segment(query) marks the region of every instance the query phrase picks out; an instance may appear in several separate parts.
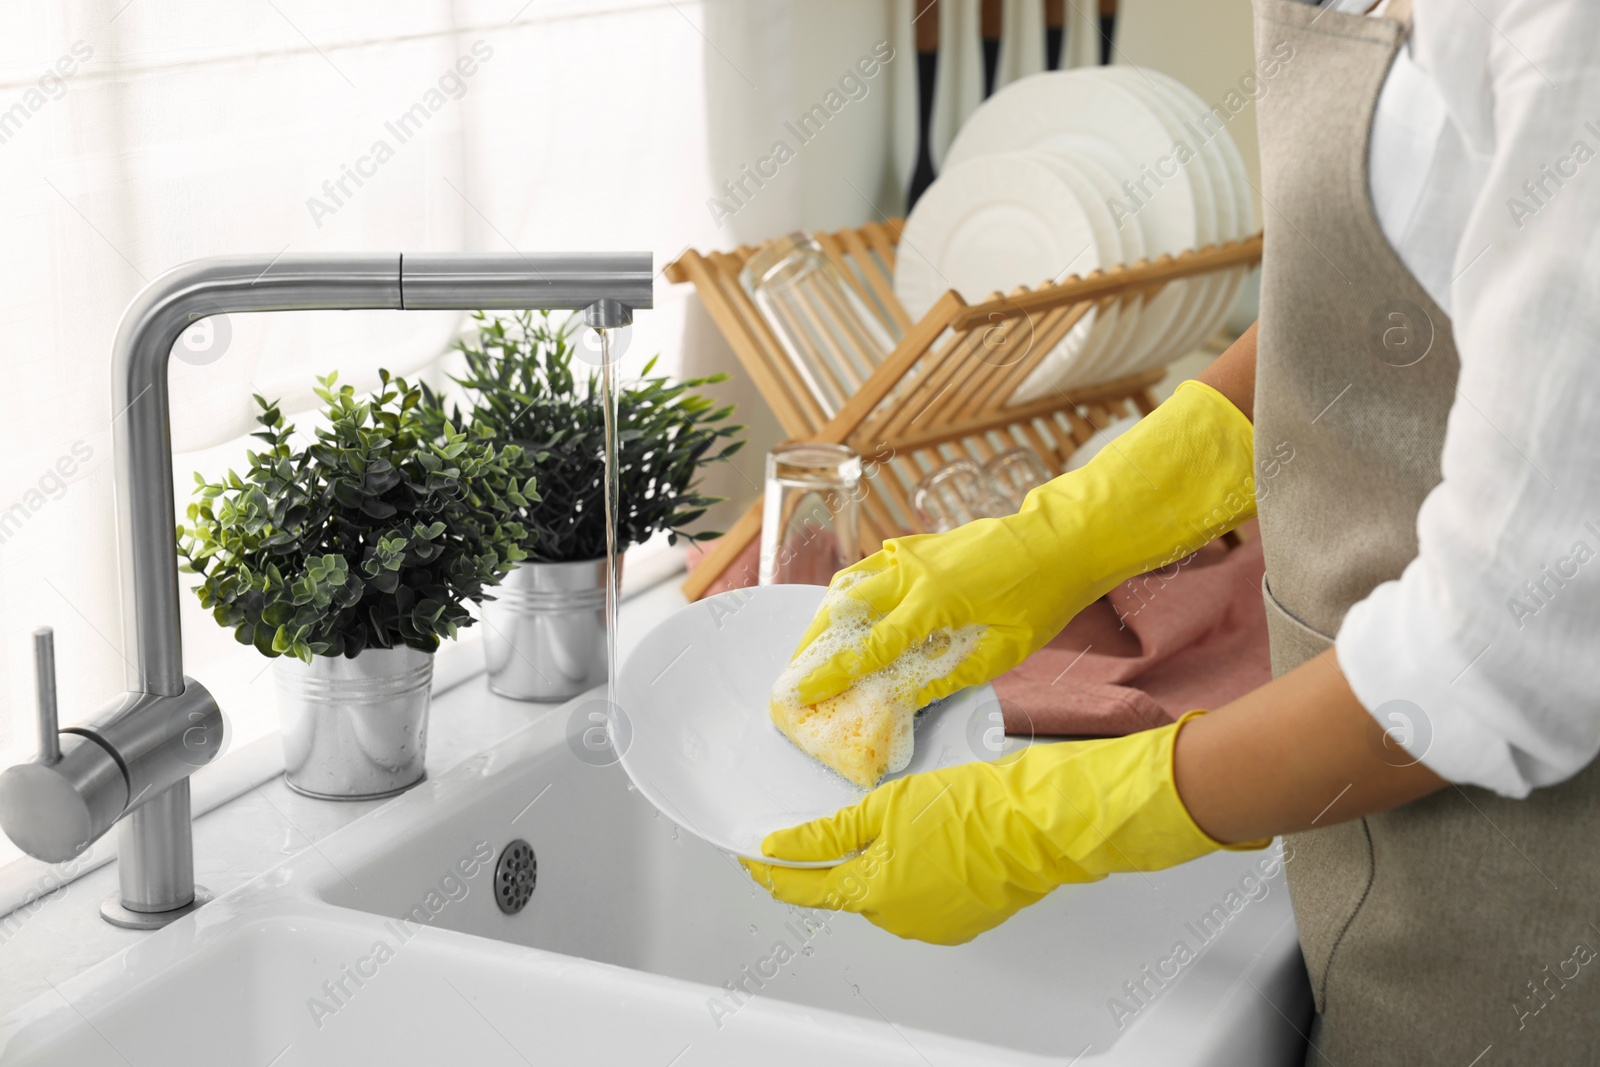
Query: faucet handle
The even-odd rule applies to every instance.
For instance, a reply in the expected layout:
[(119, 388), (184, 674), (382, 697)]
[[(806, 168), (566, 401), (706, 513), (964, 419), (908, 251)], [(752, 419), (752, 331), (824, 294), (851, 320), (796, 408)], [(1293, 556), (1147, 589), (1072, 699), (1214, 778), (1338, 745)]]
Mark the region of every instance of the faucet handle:
[(34, 644), (39, 742), (39, 763), (53, 764), (61, 760), (56, 682), (53, 629), (47, 626), (33, 631)]
[(50, 863), (60, 863), (78, 856), (116, 823), (128, 806), (130, 796), (125, 771), (106, 744), (77, 730), (59, 733), (53, 631), (46, 626), (34, 632), (39, 737), (39, 757), (0, 771), (0, 828), (27, 854)]

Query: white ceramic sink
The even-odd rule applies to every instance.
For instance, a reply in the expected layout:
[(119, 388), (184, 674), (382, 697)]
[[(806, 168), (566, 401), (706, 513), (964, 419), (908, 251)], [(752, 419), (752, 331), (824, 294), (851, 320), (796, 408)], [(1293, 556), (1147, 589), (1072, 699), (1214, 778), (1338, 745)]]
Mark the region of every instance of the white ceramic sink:
[[(74, 1067), (224, 1064), (241, 1066), (584, 1063), (687, 1067), (694, 1064), (1229, 1064), (1298, 1064), (1309, 1001), (1281, 870), (1268, 853), (1215, 855), (1175, 870), (1064, 889), (967, 946), (943, 948), (898, 940), (852, 915), (800, 911), (774, 902), (731, 860), (655, 813), (616, 766), (595, 766), (577, 756), (567, 740), (570, 706), (546, 712), (521, 733), (366, 816), (243, 887), (40, 998), (0, 1027), (0, 1065), (70, 1064)], [(518, 837), (537, 852), (537, 888), (520, 914), (503, 915), (493, 898), (494, 858)], [(479, 681), (445, 695), (451, 704), (486, 700)], [(1196, 956), (1180, 966), (1172, 954), (1181, 940)], [(1143, 984), (1148, 1004), (1129, 996), (1128, 983)], [(1174, 977), (1156, 988), (1161, 963)]]

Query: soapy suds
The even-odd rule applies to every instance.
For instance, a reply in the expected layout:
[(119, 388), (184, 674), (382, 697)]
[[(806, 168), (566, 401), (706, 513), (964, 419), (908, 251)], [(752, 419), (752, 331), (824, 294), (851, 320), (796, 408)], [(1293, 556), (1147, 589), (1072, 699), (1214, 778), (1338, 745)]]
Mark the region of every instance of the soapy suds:
[(803, 722), (807, 753), (833, 766), (827, 755), (844, 753), (861, 744), (861, 724), (889, 716), (887, 761), (882, 774), (896, 773), (908, 767), (914, 751), (914, 721), (920, 706), (916, 695), (928, 685), (951, 674), (975, 648), (986, 627), (973, 625), (936, 633), (908, 649), (888, 665), (860, 679), (846, 692), (809, 708), (799, 699), (798, 688), (802, 678), (838, 653), (864, 647), (876, 619), (871, 606), (847, 594), (860, 577), (852, 576), (835, 584), (824, 597), (822, 607), (827, 610), (830, 624), (777, 679), (770, 695), (775, 717), (781, 713), (789, 722)]

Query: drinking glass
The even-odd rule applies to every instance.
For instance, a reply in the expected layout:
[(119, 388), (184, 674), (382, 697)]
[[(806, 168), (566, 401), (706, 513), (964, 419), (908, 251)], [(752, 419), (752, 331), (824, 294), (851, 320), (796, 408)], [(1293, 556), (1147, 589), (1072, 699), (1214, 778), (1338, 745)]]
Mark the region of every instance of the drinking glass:
[(928, 532), (942, 533), (979, 518), (1005, 516), (1015, 511), (977, 464), (968, 459), (959, 459), (924, 477), (914, 491), (913, 506)]
[(1035, 452), (1026, 448), (1016, 448), (999, 454), (984, 465), (983, 472), (1001, 495), (1011, 504), (1013, 512), (1021, 509), (1029, 491), (1050, 481), (1052, 477), (1050, 470)]
[(893, 347), (893, 341), (868, 306), (825, 253), (820, 244), (802, 231), (770, 241), (749, 258), (740, 275), (741, 285), (751, 297), (810, 392), (829, 415), (836, 413), (849, 396), (849, 383), (865, 380)]
[(759, 584), (828, 584), (834, 573), (860, 560), (858, 528), (862, 472), (860, 456), (844, 445), (802, 442), (781, 444), (767, 455), (764, 503), (760, 547)]

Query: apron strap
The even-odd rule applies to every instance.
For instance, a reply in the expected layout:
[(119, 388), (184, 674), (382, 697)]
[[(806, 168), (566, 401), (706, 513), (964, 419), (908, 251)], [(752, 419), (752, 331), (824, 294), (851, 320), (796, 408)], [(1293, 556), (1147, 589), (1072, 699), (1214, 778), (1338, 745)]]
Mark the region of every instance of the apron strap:
[[(1390, 0), (1381, 15), (1400, 24), (1404, 32), (1408, 34), (1412, 23), (1412, 5), (1411, 0)], [(1378, 7), (1383, 4), (1383, 0), (1376, 0), (1366, 10), (1365, 14), (1370, 14)]]

